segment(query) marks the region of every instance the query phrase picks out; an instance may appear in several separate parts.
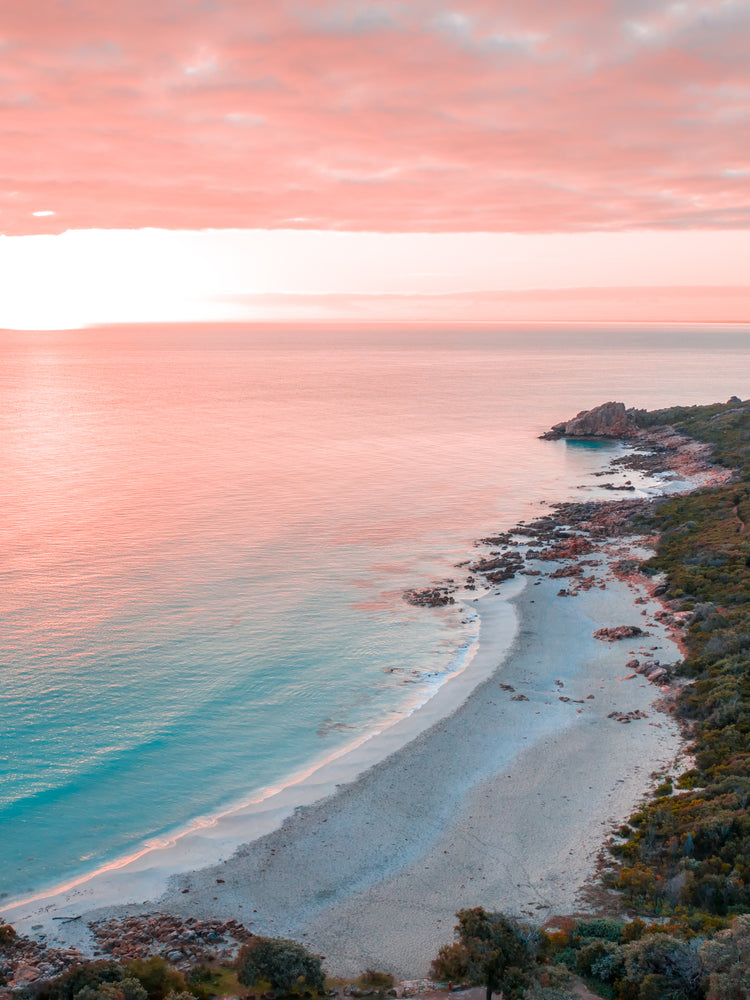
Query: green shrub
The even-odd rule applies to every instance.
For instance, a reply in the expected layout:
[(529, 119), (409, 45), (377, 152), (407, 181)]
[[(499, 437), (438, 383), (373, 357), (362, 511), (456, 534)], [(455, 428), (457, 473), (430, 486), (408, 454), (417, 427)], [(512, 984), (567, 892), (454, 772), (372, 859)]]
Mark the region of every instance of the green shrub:
[(115, 982), (105, 982), (96, 987), (87, 985), (76, 994), (75, 1000), (147, 1000), (148, 994), (139, 981), (133, 978), (125, 978)]
[(300, 944), (292, 940), (256, 937), (240, 950), (237, 960), (238, 979), (243, 985), (252, 986), (259, 982), (267, 982), (278, 995), (282, 995), (307, 991), (322, 992), (326, 984), (320, 957), (311, 954)]
[(623, 922), (610, 918), (590, 918), (576, 921), (573, 931), (573, 937), (583, 940), (591, 938), (619, 942), (622, 936)]
[(155, 956), (148, 959), (137, 959), (129, 961), (123, 965), (125, 975), (137, 979), (146, 990), (149, 1000), (164, 1000), (169, 994), (186, 992), (187, 986), (184, 976), (160, 957)]
[(120, 984), (122, 980), (126, 978), (120, 965), (115, 962), (100, 960), (101, 961), (79, 963), (73, 966), (57, 977), (42, 984), (38, 991), (37, 996), (42, 1000), (75, 1000), (79, 993), (89, 989), (95, 992), (100, 992), (102, 987), (107, 984)]

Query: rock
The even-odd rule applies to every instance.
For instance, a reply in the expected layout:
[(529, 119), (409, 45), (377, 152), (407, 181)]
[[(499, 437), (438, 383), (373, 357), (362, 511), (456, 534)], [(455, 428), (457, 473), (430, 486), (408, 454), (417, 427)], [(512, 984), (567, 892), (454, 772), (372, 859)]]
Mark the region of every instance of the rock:
[(565, 561), (594, 551), (595, 547), (587, 537), (580, 535), (575, 535), (565, 539), (559, 543), (543, 550), (527, 553), (528, 558), (533, 558), (545, 561)]
[(40, 970), (35, 966), (29, 963), (22, 963), (15, 967), (14, 978), (14, 986), (17, 988), (35, 981), (39, 979), (41, 975)]
[(414, 606), (419, 606), (436, 607), (454, 604), (456, 599), (448, 592), (447, 588), (428, 588), (423, 590), (409, 590), (403, 593), (403, 599), (408, 603)]
[(625, 668), (629, 670), (634, 670), (638, 672), (638, 668), (641, 662), (636, 658), (630, 660), (625, 664)]
[(523, 557), (519, 554), (515, 552), (510, 552), (499, 554), (490, 558), (485, 558), (471, 564), (469, 568), (472, 572), (485, 573), (498, 569), (517, 568), (523, 565)]
[(648, 715), (640, 709), (637, 709), (626, 713), (615, 711), (609, 713), (607, 717), (621, 723), (630, 723), (635, 720), (642, 719), (647, 719)]
[(624, 403), (611, 401), (589, 410), (580, 411), (577, 415), (567, 422), (554, 425), (551, 430), (540, 436), (544, 439), (552, 440), (564, 437), (592, 437), (619, 438), (631, 436), (637, 429), (635, 418), (635, 411), (627, 410)]
[(583, 566), (578, 564), (573, 564), (569, 565), (564, 565), (550, 573), (550, 578), (554, 579), (566, 577), (582, 576), (584, 571)]
[(623, 625), (621, 626), (600, 628), (593, 633), (594, 637), (603, 641), (616, 641), (645, 634), (640, 627), (631, 625)]
[(515, 574), (515, 571), (511, 569), (502, 569), (504, 570), (499, 570), (485, 574), (485, 577), (488, 582), (496, 584), (514, 578)]

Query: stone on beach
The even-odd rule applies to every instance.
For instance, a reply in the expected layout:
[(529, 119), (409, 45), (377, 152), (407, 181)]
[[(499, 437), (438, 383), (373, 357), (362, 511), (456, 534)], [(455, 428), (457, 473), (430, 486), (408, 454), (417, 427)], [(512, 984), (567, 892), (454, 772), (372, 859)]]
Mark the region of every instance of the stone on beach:
[(593, 633), (594, 637), (603, 641), (612, 642), (647, 634), (639, 627), (632, 625), (620, 625), (622, 626), (606, 627), (600, 628)]

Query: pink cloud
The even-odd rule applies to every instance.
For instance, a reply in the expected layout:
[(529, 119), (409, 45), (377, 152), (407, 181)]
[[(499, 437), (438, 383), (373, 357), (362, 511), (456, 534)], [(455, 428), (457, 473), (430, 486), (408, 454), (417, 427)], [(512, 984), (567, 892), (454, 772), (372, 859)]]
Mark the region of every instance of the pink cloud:
[(70, 228), (299, 228), (398, 231), (572, 231), (647, 228), (750, 228), (750, 69), (746, 57), (750, 4), (741, 1), (670, 4), (651, 0), (529, 0), (508, 10), (490, 0), (465, 0), (451, 8), (426, 0), (409, 3), (319, 2), (248, 4), (233, 0), (134, 0), (126, 5), (97, 0), (38, 0), (33, 4), (6, 4), (0, 23), (0, 111), (3, 141), (0, 163), (0, 231), (10, 234), (57, 232)]

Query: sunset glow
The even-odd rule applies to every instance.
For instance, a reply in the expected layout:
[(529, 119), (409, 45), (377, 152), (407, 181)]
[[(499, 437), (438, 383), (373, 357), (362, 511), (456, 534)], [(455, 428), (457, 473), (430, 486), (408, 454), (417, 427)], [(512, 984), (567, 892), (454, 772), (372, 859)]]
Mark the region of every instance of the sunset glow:
[[(431, 0), (367, 3), (327, 0), (257, 5), (230, 1), (162, 0), (122, 4), (39, 1), (6, 5), (0, 26), (3, 177), (0, 192), (1, 255), (15, 273), (0, 324), (21, 326), (135, 319), (236, 318), (277, 314), (279, 307), (235, 298), (260, 294), (404, 295), (532, 289), (650, 286), (747, 286), (737, 271), (750, 246), (750, 153), (747, 143), (750, 79), (746, 55), (750, 6), (745, 0), (531, 2), (500, 7), (485, 0), (465, 0), (450, 8)], [(736, 294), (729, 308), (720, 294), (708, 312), (740, 320), (749, 313)], [(503, 317), (503, 309), (463, 306), (466, 318)], [(618, 318), (617, 296), (590, 314), (595, 318)], [(287, 315), (330, 315), (295, 300)], [(23, 244), (16, 238), (57, 234), (63, 239)], [(432, 315), (412, 300), (406, 314)], [(46, 288), (33, 304), (28, 288)]]

